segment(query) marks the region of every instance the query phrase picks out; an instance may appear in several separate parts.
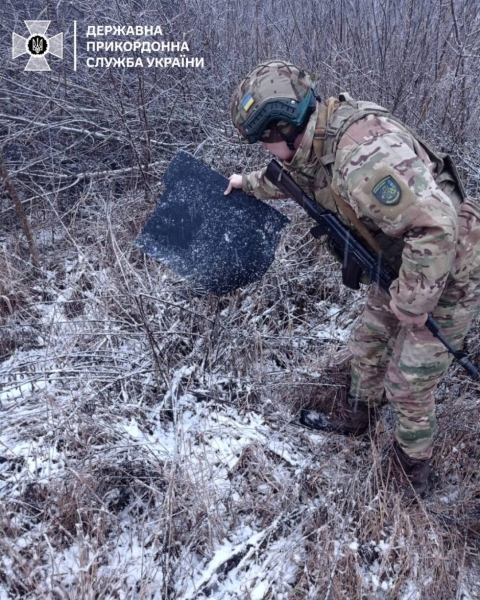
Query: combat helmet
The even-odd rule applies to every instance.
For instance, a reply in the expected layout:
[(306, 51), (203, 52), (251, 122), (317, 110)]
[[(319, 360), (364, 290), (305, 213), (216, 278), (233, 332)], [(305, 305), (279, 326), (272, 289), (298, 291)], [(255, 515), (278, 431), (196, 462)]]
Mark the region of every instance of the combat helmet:
[(233, 124), (242, 136), (251, 144), (258, 141), (271, 142), (286, 141), (289, 148), (293, 150), (293, 143), (298, 134), (303, 130), (307, 120), (315, 108), (315, 98), (312, 82), (308, 74), (291, 63), (275, 60), (260, 65), (251, 71), (241, 83), (233, 96), (230, 107)]

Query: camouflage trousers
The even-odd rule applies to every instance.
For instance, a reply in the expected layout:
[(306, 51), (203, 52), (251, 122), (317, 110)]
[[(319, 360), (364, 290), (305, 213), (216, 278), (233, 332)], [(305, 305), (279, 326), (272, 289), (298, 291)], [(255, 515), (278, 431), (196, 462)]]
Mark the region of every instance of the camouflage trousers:
[[(442, 343), (435, 338), (426, 327), (400, 323), (389, 307), (389, 296), (376, 286), (372, 284), (363, 312), (356, 325), (350, 340), (350, 349), (353, 355), (351, 388), (348, 397), (367, 403), (371, 406), (379, 406), (383, 401), (384, 393), (396, 412), (395, 438), (407, 455), (419, 459), (430, 458), (432, 454), (433, 436), (436, 424), (434, 395), (439, 382), (452, 360)], [(459, 216), (459, 232), (456, 257), (444, 291), (432, 314), (439, 323), (443, 334), (456, 348), (460, 347), (480, 306), (480, 207), (471, 201), (466, 201), (462, 206)]]

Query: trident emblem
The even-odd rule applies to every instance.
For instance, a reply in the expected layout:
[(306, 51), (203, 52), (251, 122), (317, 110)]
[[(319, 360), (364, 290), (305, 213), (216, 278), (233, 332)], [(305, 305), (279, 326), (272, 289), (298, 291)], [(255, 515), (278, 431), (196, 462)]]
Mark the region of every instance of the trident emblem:
[(44, 40), (40, 38), (41, 39), (36, 40), (32, 40), (33, 52), (36, 54), (43, 54), (43, 42)]
[(24, 21), (30, 35), (27, 39), (15, 33), (12, 34), (12, 58), (15, 59), (24, 54), (29, 54), (30, 58), (24, 70), (27, 71), (50, 71), (50, 67), (45, 57), (48, 53), (59, 58), (63, 58), (63, 32), (48, 39), (45, 35), (51, 21)]

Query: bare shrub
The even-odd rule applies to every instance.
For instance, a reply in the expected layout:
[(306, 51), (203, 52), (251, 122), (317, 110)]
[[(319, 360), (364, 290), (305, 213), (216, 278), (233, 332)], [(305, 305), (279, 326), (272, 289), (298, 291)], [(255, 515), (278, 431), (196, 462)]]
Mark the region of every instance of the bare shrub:
[[(384, 408), (373, 442), (311, 432), (296, 424), (298, 410), (331, 401), (348, 386), (348, 334), (362, 307), (362, 295), (342, 287), (338, 267), (308, 234), (309, 222), (288, 200), (273, 204), (291, 218), (273, 265), (262, 281), (223, 297), (195, 296), (183, 280), (141, 254), (131, 244), (153, 210), (162, 189), (161, 175), (178, 149), (187, 150), (223, 174), (252, 170), (266, 162), (262, 150), (239, 143), (228, 114), (229, 99), (238, 81), (257, 63), (275, 57), (293, 61), (317, 74), (317, 92), (323, 97), (344, 92), (385, 105), (441, 150), (453, 152), (471, 193), (479, 190), (479, 31), (474, 0), (444, 2), (397, 0), (262, 2), (184, 0), (175, 4), (155, 1), (48, 3), (39, 10), (23, 0), (7, 0), (0, 24), (5, 39), (24, 30), (24, 19), (46, 18), (70, 40), (74, 18), (82, 32), (89, 23), (162, 24), (165, 40), (187, 39), (192, 55), (205, 57), (205, 69), (71, 69), (67, 54), (49, 73), (25, 75), (23, 64), (2, 53), (1, 151), (30, 223), (43, 269), (35, 273), (28, 264), (28, 248), (9, 195), (0, 191), (0, 414), (0, 590), (5, 597), (34, 599), (259, 598), (465, 598), (478, 596), (478, 390), (454, 365), (439, 390), (439, 426), (429, 495), (421, 505), (407, 505), (400, 497), (389, 467), (393, 415)], [(475, 361), (480, 362), (477, 325), (466, 341)], [(86, 48), (79, 44), (80, 63), (86, 59)]]

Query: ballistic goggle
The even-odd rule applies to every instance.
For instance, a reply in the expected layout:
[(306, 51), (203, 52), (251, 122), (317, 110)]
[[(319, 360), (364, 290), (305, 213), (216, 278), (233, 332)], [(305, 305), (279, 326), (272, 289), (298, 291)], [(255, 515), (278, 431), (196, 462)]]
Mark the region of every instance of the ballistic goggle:
[(275, 99), (270, 98), (261, 103), (254, 113), (248, 117), (242, 127), (250, 144), (254, 143), (260, 140), (263, 132), (271, 122), (281, 120), (296, 126), (300, 126), (304, 121), (306, 115), (309, 109), (315, 109), (315, 98), (313, 89), (310, 89), (304, 98), (299, 102), (293, 99), (287, 99), (283, 98)]

